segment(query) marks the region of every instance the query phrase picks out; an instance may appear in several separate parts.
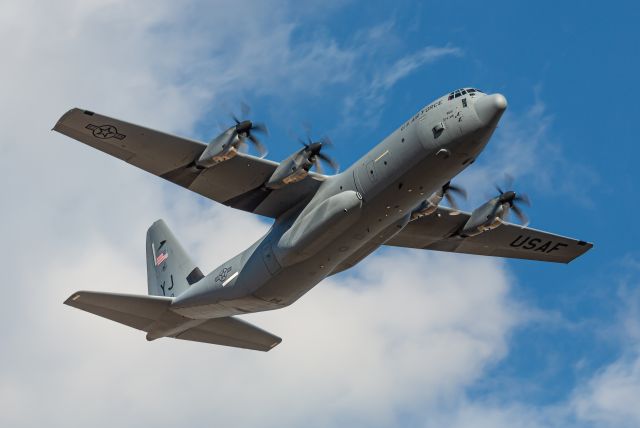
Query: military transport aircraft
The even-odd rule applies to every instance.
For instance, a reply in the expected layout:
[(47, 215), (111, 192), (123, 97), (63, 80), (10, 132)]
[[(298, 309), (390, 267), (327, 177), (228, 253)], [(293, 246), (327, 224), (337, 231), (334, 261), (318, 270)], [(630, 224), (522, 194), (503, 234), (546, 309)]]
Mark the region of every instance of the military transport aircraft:
[[(472, 163), (487, 144), (508, 104), (503, 94), (486, 94), (475, 88), (463, 88), (447, 94), (423, 108), (345, 171), (330, 176), (322, 174), (321, 163), (336, 166), (322, 150), (330, 141), (304, 142), (302, 147), (280, 163), (247, 154), (243, 146), (252, 145), (262, 155), (266, 150), (255, 134), (266, 131), (266, 126), (233, 116), (236, 123), (207, 144), (139, 126), (82, 109), (72, 109), (61, 117), (54, 130), (220, 203), (276, 220), (266, 235), (242, 253), (225, 262), (206, 276), (194, 263), (164, 222), (158, 219), (149, 229), (146, 236), (148, 295), (119, 294), (89, 291), (74, 292), (64, 303), (146, 332), (148, 340), (166, 337), (265, 351), (281, 343), (281, 339), (236, 317), (242, 314), (277, 309), (289, 306), (326, 277), (351, 268), (382, 245), (410, 248), (567, 263), (589, 250), (593, 244), (525, 227), (527, 220), (518, 203), (528, 203), (526, 196), (500, 188), (496, 196), (470, 213), (458, 210), (451, 195), (464, 192), (449, 181)], [(506, 216), (512, 211), (522, 224), (509, 223)], [(439, 206), (445, 198), (451, 207)]]

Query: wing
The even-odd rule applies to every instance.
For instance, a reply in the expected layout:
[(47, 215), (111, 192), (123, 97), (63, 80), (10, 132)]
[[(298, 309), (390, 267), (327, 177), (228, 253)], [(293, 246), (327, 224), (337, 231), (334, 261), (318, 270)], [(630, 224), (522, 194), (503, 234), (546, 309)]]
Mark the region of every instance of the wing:
[(506, 223), (494, 229), (473, 237), (463, 238), (452, 235), (464, 225), (471, 214), (462, 212), (458, 215), (450, 215), (454, 211), (445, 207), (439, 207), (436, 212), (409, 223), (404, 229), (385, 244), (393, 246), (482, 255), (564, 263), (568, 263), (592, 248), (593, 244), (510, 223)]
[(84, 110), (75, 108), (69, 111), (60, 118), (52, 129), (142, 169), (225, 205), (269, 217), (275, 218), (291, 207), (314, 194), (320, 185), (322, 176), (312, 173), (303, 180), (276, 190), (265, 189), (263, 185), (271, 176), (279, 163), (240, 153), (235, 157), (208, 169), (198, 170), (193, 167), (193, 163), (207, 146), (200, 142), (168, 134)]

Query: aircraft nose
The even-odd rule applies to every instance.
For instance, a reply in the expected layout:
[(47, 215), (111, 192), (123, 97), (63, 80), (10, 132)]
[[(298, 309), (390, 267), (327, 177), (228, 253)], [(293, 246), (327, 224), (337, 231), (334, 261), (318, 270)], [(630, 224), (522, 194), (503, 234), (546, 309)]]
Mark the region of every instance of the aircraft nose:
[(501, 94), (493, 94), (491, 95), (487, 95), (482, 97), (476, 101), (474, 106), (477, 114), (483, 125), (488, 125), (497, 121), (501, 117), (507, 106), (507, 99)]

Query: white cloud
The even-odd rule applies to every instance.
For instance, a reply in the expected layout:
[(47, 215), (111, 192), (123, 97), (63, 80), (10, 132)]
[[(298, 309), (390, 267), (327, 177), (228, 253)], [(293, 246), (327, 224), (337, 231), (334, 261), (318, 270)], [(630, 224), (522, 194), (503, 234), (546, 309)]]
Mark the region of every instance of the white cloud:
[(618, 324), (611, 327), (622, 342), (622, 354), (616, 359), (603, 367), (576, 387), (570, 402), (571, 407), (578, 419), (587, 421), (598, 427), (635, 427), (640, 426), (640, 409), (637, 404), (640, 393), (640, 291), (637, 280), (638, 267), (630, 265), (633, 280), (629, 283), (623, 283), (619, 290), (619, 297), (623, 304), (623, 309)]
[[(347, 121), (359, 116), (364, 126), (374, 127), (378, 125), (388, 92), (398, 82), (421, 67), (447, 57), (460, 57), (463, 53), (461, 49), (451, 46), (440, 47), (436, 46), (426, 46), (416, 52), (402, 56), (390, 62), (388, 58), (397, 56), (388, 53), (380, 57), (374, 57), (375, 65), (374, 72), (370, 75), (363, 73), (360, 81), (353, 92), (344, 98), (343, 105), (343, 115)], [(369, 43), (381, 37), (380, 33), (391, 31), (392, 25), (388, 24), (384, 26), (376, 28), (365, 36), (362, 43)]]
[(612, 363), (577, 390), (576, 394), (572, 402), (576, 414), (579, 419), (595, 423), (597, 426), (636, 427), (640, 425), (640, 409), (637, 404), (640, 393), (640, 356), (636, 351), (633, 355), (622, 358)]
[(374, 91), (383, 90), (387, 90), (394, 86), (398, 81), (406, 77), (418, 68), (426, 64), (433, 62), (446, 56), (459, 56), (463, 53), (459, 48), (451, 47), (434, 47), (428, 46), (415, 53), (401, 58), (394, 63), (390, 67), (374, 77), (371, 87)]

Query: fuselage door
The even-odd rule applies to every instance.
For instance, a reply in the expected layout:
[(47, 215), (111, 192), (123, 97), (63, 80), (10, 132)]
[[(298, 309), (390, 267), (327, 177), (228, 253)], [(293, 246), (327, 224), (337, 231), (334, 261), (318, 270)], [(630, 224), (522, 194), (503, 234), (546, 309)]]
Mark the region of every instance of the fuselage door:
[(271, 242), (272, 241), (268, 241), (263, 243), (261, 249), (263, 260), (269, 272), (273, 275), (280, 271), (281, 267), (275, 256)]

